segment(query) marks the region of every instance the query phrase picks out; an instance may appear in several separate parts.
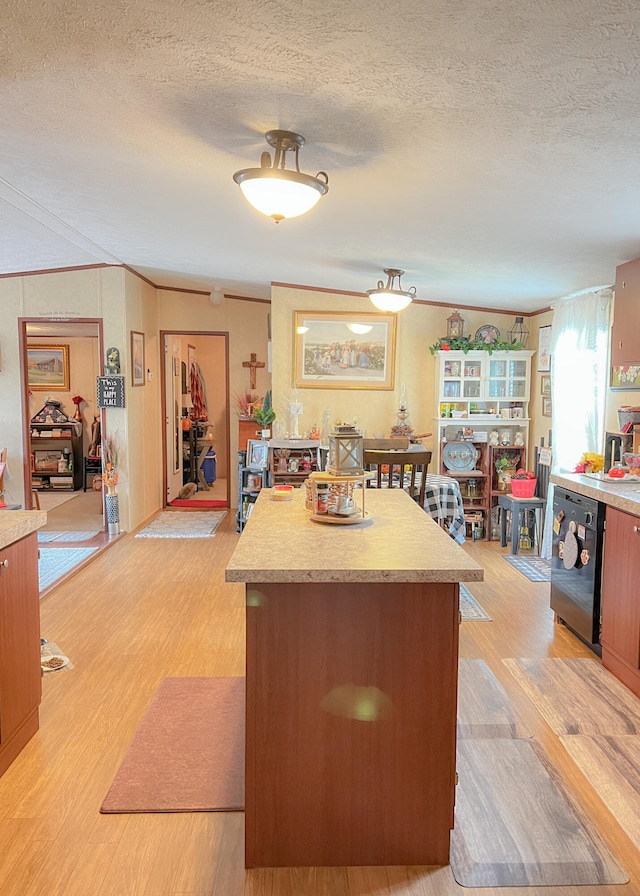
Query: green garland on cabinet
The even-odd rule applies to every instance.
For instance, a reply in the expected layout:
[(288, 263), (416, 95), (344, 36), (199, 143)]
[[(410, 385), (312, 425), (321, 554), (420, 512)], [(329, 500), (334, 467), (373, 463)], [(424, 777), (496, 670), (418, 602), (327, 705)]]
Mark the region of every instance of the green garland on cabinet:
[(500, 339), (492, 343), (486, 343), (481, 340), (477, 340), (466, 337), (458, 337), (450, 339), (442, 337), (433, 345), (429, 349), (432, 355), (439, 351), (461, 351), (466, 354), (470, 351), (487, 351), (490, 355), (495, 351), (523, 350), (524, 346), (522, 342), (506, 342)]

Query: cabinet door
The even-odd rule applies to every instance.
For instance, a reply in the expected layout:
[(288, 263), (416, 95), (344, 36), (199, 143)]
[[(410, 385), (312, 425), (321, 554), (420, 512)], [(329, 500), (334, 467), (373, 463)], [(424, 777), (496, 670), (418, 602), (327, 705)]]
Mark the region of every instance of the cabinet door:
[(604, 551), (602, 589), (602, 644), (634, 669), (640, 669), (640, 602), (638, 598), (638, 583), (640, 575), (640, 519), (612, 508), (606, 508), (606, 537)]
[(640, 300), (640, 258), (616, 267), (614, 314), (611, 341), (611, 364), (615, 366), (629, 364), (634, 364), (640, 362), (640, 316), (638, 312), (638, 304)]
[(37, 537), (33, 534), (0, 551), (0, 632), (0, 744), (5, 744), (39, 704), (41, 695), (40, 638)]

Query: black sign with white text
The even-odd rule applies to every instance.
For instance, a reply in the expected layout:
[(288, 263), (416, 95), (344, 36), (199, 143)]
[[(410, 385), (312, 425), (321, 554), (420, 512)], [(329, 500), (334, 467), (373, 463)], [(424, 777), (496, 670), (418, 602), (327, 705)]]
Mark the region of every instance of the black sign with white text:
[(125, 408), (124, 376), (97, 376), (97, 404), (99, 408)]

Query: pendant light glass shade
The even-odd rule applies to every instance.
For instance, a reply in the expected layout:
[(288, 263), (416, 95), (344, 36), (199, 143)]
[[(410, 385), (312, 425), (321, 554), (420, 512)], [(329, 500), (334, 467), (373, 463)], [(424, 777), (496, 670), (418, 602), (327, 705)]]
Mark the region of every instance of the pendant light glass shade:
[[(385, 286), (380, 280), (376, 288), (366, 291), (372, 302), (377, 309), (384, 312), (399, 312), (408, 306), (416, 296), (416, 288), (412, 287), (408, 290), (402, 290), (400, 279), (404, 273), (402, 269), (383, 269), (388, 278)], [(397, 287), (395, 282), (397, 279)]]
[[(320, 198), (328, 192), (328, 175), (324, 172), (319, 172), (315, 177), (299, 171), (298, 152), (305, 142), (302, 136), (289, 131), (273, 130), (264, 135), (267, 142), (276, 149), (273, 160), (267, 151), (262, 154), (260, 168), (249, 168), (238, 171), (232, 176), (247, 199), (258, 211), (273, 218), (278, 224), (282, 219), (299, 216), (313, 208)], [(285, 158), (288, 151), (294, 152), (295, 170), (285, 170)]]

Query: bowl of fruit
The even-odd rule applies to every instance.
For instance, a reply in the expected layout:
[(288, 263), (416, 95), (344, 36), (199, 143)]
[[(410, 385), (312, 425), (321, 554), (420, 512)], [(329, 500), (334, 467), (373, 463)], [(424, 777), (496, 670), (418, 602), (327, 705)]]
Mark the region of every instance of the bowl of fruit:
[(529, 498), (534, 497), (537, 481), (536, 474), (532, 471), (528, 471), (523, 468), (519, 468), (515, 474), (511, 476), (511, 492), (514, 497)]
[(624, 453), (623, 459), (630, 475), (640, 476), (640, 454), (628, 453)]

